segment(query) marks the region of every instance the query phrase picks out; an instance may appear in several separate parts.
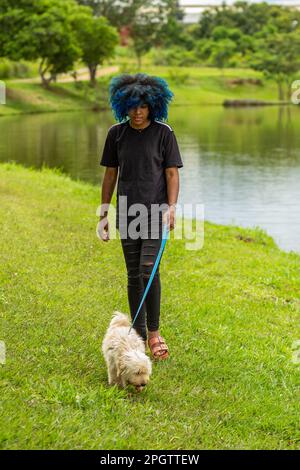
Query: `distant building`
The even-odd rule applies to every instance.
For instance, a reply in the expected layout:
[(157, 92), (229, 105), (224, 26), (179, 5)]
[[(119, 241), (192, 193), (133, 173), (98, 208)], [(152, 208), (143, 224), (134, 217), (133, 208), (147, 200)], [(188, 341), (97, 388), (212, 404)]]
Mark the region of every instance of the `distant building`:
[[(183, 19), (183, 23), (188, 24), (192, 24), (198, 22), (201, 16), (202, 12), (206, 9), (212, 8), (216, 6), (221, 6), (223, 2), (222, 0), (178, 0), (178, 3), (182, 10), (184, 11), (185, 15)], [(284, 6), (300, 9), (300, 0), (264, 0), (267, 3), (275, 5), (279, 5)], [(236, 0), (228, 0), (225, 2), (227, 6), (228, 5), (234, 4)], [(263, 0), (256, 0), (248, 1), (248, 3), (259, 3)]]

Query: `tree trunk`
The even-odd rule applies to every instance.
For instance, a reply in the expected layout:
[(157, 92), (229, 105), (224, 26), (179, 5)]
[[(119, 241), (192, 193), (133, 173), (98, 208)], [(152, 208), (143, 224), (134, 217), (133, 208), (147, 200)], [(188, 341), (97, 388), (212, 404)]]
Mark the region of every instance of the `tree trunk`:
[(291, 84), (288, 80), (286, 83), (287, 87), (286, 85), (286, 100), (291, 103), (292, 95), (291, 97), (292, 93), (292, 89)]
[(96, 82), (96, 75), (97, 69), (97, 65), (88, 64), (89, 71), (90, 75), (90, 81), (93, 86), (95, 86)]
[(284, 92), (282, 84), (282, 81), (278, 81), (277, 84), (278, 82), (278, 95), (279, 101), (284, 101)]
[(42, 84), (45, 88), (49, 88), (50, 84), (52, 80), (51, 77), (47, 79), (46, 77), (45, 79), (45, 75), (46, 74), (42, 73), (41, 72)]
[(39, 73), (42, 81), (42, 85), (46, 88), (50, 88), (49, 87), (51, 80), (52, 82), (53, 76), (51, 76), (47, 79), (45, 76), (46, 72), (47, 74), (48, 67), (46, 66), (47, 67), (43, 69), (44, 61), (43, 59), (42, 61), (39, 65)]

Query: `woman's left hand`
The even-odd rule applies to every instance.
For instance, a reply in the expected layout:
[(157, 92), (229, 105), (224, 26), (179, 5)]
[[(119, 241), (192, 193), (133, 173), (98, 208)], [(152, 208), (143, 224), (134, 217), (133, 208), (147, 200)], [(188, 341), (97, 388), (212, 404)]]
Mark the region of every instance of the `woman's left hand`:
[(175, 226), (175, 214), (176, 210), (174, 206), (170, 206), (168, 210), (163, 214), (163, 223), (166, 224), (167, 224), (168, 228), (169, 231), (173, 230)]

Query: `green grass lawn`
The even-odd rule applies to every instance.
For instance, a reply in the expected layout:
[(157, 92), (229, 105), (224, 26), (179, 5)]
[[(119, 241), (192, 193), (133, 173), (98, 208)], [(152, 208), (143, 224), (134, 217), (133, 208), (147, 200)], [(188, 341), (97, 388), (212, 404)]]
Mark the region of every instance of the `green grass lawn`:
[[(178, 106), (197, 105), (221, 105), (225, 99), (254, 99), (277, 102), (277, 88), (275, 82), (263, 80), (262, 74), (249, 69), (225, 69), (221, 71), (215, 68), (193, 67), (183, 67), (179, 69), (172, 67), (157, 67), (146, 65), (141, 70), (151, 75), (156, 75), (167, 79), (171, 89), (174, 93), (174, 104)], [(7, 93), (7, 100), (6, 105), (0, 105), (0, 115), (41, 112), (60, 111), (68, 111), (80, 109), (93, 109), (96, 103), (99, 109), (109, 109), (108, 98), (108, 83), (111, 76), (106, 76), (98, 79), (98, 86), (96, 90), (90, 89), (88, 81), (82, 81), (78, 84), (72, 83), (53, 83), (48, 91), (38, 83), (16, 82), (12, 80), (6, 81)], [(262, 85), (245, 84), (241, 85), (233, 85), (230, 81), (236, 77), (247, 78), (262, 78)], [(181, 73), (188, 74), (186, 82), (182, 84), (175, 83), (170, 74), (176, 75)]]
[(1, 449), (297, 449), (300, 445), (299, 422), (299, 379), (300, 365), (293, 361), (293, 343), (300, 339), (299, 323), (300, 297), (299, 254), (282, 252), (263, 230), (218, 225), (205, 221), (205, 241), (201, 251), (185, 250), (186, 240), (168, 239), (160, 266), (162, 287), (161, 332), (168, 342), (170, 359), (153, 365), (153, 375), (147, 389), (140, 394), (108, 387), (106, 370), (101, 351), (101, 342), (114, 308), (128, 313), (125, 264), (119, 239), (105, 243), (96, 238), (97, 208), (100, 202), (100, 187), (73, 180), (57, 171), (27, 169), (13, 163), (0, 164), (0, 219), (1, 223), (0, 284), (1, 339), (6, 345), (6, 363), (1, 365)]

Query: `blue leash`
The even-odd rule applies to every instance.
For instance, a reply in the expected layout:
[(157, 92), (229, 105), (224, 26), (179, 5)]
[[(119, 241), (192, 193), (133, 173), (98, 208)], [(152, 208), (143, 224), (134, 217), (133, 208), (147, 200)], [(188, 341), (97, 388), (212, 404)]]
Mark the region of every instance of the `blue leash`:
[(159, 251), (154, 265), (152, 271), (151, 275), (148, 282), (144, 293), (136, 314), (129, 330), (129, 334), (136, 320), (144, 301), (150, 287), (156, 271), (164, 248), (168, 237), (167, 236), (169, 230), (168, 229), (168, 225), (164, 223), (164, 228), (162, 237), (162, 241), (161, 246)]

